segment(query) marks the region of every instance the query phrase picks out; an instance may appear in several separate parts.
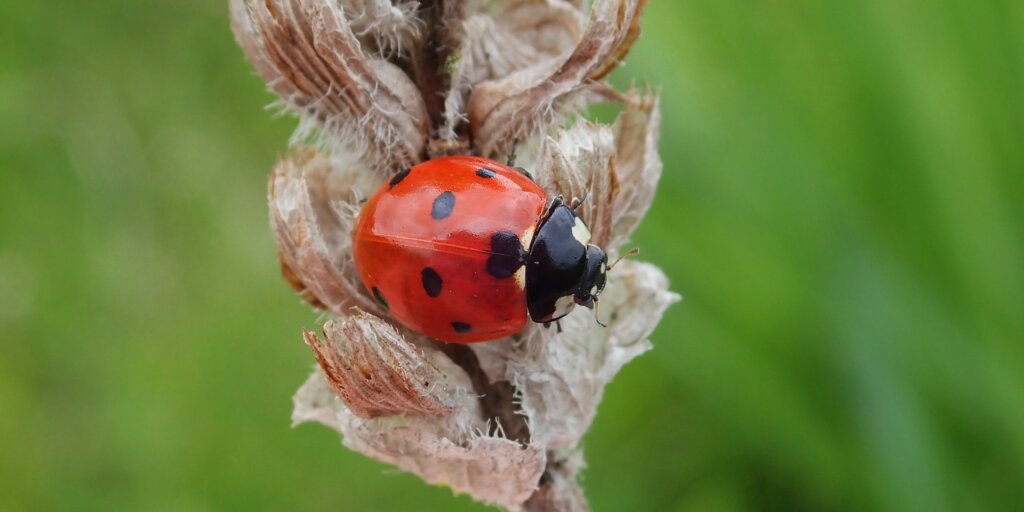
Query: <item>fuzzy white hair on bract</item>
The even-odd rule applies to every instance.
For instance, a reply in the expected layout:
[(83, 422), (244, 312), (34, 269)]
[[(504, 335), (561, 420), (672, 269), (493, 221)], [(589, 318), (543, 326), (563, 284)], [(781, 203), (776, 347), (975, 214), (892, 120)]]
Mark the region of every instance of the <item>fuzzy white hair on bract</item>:
[[(304, 333), (319, 366), (294, 396), (293, 422), (319, 422), (340, 432), (347, 447), (479, 500), (511, 510), (585, 510), (588, 506), (576, 479), (584, 464), (579, 443), (593, 420), (604, 389), (624, 364), (651, 348), (648, 338), (668, 306), (679, 299), (658, 267), (629, 260), (611, 270), (600, 307), (611, 315), (604, 329), (584, 310), (563, 318), (560, 331), (532, 324), (512, 337), (469, 345), (452, 345), (431, 340), (394, 323), (364, 289), (354, 267), (351, 237), (361, 202), (392, 175), (433, 156), (471, 153), (501, 160), (513, 149), (547, 194), (589, 198), (580, 209), (592, 229), (593, 243), (604, 246), (613, 260), (649, 209), (663, 168), (657, 151), (660, 122), (656, 92), (617, 92), (603, 82), (636, 40), (645, 0), (439, 0), (422, 2), (395, 0), (230, 0), (233, 28), (239, 44), (281, 104), (301, 118), (289, 155), (278, 163), (269, 180), (269, 209), (284, 276), (302, 297), (334, 318), (324, 325), (322, 336)], [(622, 108), (613, 126), (583, 120), (579, 112), (595, 102), (613, 102)]]

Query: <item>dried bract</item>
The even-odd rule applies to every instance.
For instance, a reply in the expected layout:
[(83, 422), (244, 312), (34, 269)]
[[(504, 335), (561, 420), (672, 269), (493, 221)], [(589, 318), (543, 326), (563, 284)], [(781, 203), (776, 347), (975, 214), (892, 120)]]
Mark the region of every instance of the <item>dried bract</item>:
[[(623, 365), (652, 347), (647, 339), (676, 295), (668, 290), (667, 278), (653, 265), (628, 260), (613, 268), (600, 303), (608, 328), (598, 326), (588, 311), (580, 309), (561, 321), (561, 330), (532, 324), (513, 337), (471, 345), (444, 345), (389, 321), (383, 308), (366, 293), (353, 267), (351, 235), (362, 201), (394, 173), (440, 154), (477, 154), (504, 161), (516, 140), (519, 164), (528, 168), (549, 197), (584, 198), (582, 215), (590, 223), (594, 242), (604, 246), (613, 257), (631, 236), (652, 202), (662, 168), (657, 149), (660, 124), (657, 95), (635, 91), (619, 94), (603, 81), (636, 41), (645, 0), (299, 0), (230, 0), (235, 37), (266, 83), (301, 120), (291, 153), (277, 164), (269, 183), (270, 214), (284, 277), (304, 300), (332, 316), (320, 335), (304, 333), (319, 366), (295, 396), (294, 422), (319, 421), (341, 433), (347, 447), (479, 500), (513, 510), (585, 510), (588, 506), (576, 478), (584, 466), (580, 442), (593, 420), (604, 389)], [(611, 127), (577, 118), (578, 109), (596, 100), (621, 104), (619, 117)]]
[(565, 57), (547, 60), (502, 78), (481, 83), (475, 87), (468, 108), (474, 143), (484, 156), (494, 156), (506, 153), (512, 141), (525, 138), (535, 133), (547, 131), (548, 126), (560, 120), (562, 114), (583, 106), (588, 87), (600, 80), (624, 58), (636, 36), (638, 23), (647, 0), (605, 0), (594, 2), (586, 28), (574, 50)]
[(365, 313), (358, 312), (338, 323), (329, 321), (324, 327), (325, 340), (321, 341), (311, 332), (305, 332), (305, 338), (332, 388), (354, 414), (366, 418), (403, 413), (442, 414), (451, 412), (454, 406), (450, 396), (454, 391), (448, 383), (448, 377), (430, 357), (436, 361), (444, 357), (436, 353), (424, 353), (405, 341), (396, 329), (383, 320)]
[(296, 151), (290, 158), (279, 163), (270, 178), (269, 194), (271, 224), (275, 234), (282, 266), (291, 285), (313, 304), (339, 315), (348, 315), (350, 307), (357, 306), (370, 311), (379, 311), (379, 307), (363, 293), (352, 262), (351, 239), (350, 235), (355, 219), (355, 199), (370, 189), (366, 182), (373, 182), (373, 174), (365, 168), (358, 168), (306, 148)]
[(421, 93), (400, 67), (378, 55), (367, 53), (352, 29), (351, 21), (346, 12), (357, 12), (357, 6), (343, 7), (340, 2), (300, 0), (277, 0), (251, 1), (233, 0), (231, 4), (232, 21), (238, 41), (270, 88), (291, 108), (332, 135), (327, 145), (338, 144), (345, 150), (364, 153), (388, 167), (413, 165), (420, 158), (426, 142), (429, 127), (427, 113)]

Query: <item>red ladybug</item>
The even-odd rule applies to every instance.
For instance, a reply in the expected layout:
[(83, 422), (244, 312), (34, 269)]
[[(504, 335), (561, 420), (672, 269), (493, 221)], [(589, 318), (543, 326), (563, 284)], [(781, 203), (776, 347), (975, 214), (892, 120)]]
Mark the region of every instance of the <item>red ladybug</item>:
[(607, 259), (605, 251), (590, 243), (590, 230), (575, 210), (579, 202), (567, 206), (560, 196), (549, 203), (543, 190), (521, 171), (488, 159), (466, 156), (435, 158), (397, 174), (364, 203), (354, 233), (354, 253), (357, 270), (366, 287), (382, 308), (408, 328), (447, 342), (474, 342), (500, 338), (522, 330), (528, 315), (534, 322), (548, 323), (567, 315), (576, 304), (593, 308), (606, 283)]

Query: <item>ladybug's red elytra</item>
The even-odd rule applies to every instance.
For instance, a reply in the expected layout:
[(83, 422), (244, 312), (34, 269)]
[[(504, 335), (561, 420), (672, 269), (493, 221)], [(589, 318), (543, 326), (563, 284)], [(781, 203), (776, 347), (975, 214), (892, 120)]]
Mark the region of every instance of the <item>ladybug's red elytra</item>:
[(441, 341), (467, 343), (500, 338), (521, 331), (529, 317), (536, 323), (557, 321), (578, 305), (593, 308), (606, 283), (607, 257), (604, 250), (590, 243), (590, 229), (576, 213), (577, 202), (567, 206), (560, 196), (549, 203), (543, 190), (524, 173), (493, 160), (468, 156), (452, 156), (432, 159), (395, 175), (364, 203), (354, 231), (354, 253), (357, 270), (366, 288), (382, 308), (408, 328)]

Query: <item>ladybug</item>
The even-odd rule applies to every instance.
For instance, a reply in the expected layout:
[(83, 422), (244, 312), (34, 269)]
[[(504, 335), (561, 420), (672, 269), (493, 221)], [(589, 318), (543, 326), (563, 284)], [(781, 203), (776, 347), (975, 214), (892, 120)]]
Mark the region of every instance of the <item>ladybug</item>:
[(364, 203), (353, 234), (355, 264), (360, 277), (370, 294), (388, 314), (412, 330), (442, 341), (465, 343), (496, 339), (521, 331), (528, 318), (545, 325), (567, 315), (577, 304), (593, 309), (606, 284), (607, 256), (603, 249), (590, 243), (589, 226), (575, 212), (581, 202), (575, 199), (568, 205), (560, 196), (549, 202), (543, 190), (524, 171), (487, 159), (469, 156), (451, 156), (432, 159), (395, 175)]

